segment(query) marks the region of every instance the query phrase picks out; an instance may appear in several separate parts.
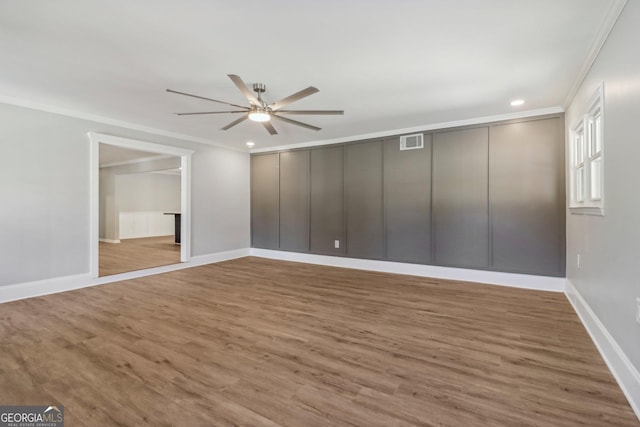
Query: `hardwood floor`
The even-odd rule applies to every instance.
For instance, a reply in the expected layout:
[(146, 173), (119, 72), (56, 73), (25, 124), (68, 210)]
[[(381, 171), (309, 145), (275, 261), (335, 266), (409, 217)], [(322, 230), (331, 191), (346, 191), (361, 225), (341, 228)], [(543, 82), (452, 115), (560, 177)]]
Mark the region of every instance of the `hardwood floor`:
[(172, 264), (180, 263), (180, 246), (174, 243), (174, 236), (162, 236), (156, 237), (129, 239), (123, 239), (119, 244), (99, 242), (99, 276), (104, 276)]
[(240, 426), (636, 426), (640, 424), (563, 294), (290, 263), (251, 257), (0, 305), (0, 404), (62, 404), (68, 426), (125, 425)]

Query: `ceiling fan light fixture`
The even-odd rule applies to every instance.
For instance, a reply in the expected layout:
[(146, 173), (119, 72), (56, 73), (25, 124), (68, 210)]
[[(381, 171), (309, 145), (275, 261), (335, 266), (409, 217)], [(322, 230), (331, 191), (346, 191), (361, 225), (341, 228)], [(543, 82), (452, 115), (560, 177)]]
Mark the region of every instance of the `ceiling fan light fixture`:
[(270, 120), (270, 115), (268, 111), (266, 109), (257, 107), (250, 111), (248, 115), (249, 119), (255, 122), (266, 122)]
[(242, 113), (240, 117), (220, 129), (225, 131), (247, 120), (260, 123), (271, 136), (279, 134), (270, 122), (272, 116), (279, 121), (317, 131), (321, 130), (321, 128), (280, 115), (285, 114), (312, 115), (316, 114), (325, 115), (343, 115), (345, 111), (339, 110), (295, 110), (283, 109), (283, 107), (307, 97), (319, 91), (316, 87), (310, 86), (284, 98), (274, 103), (267, 103), (260, 95), (266, 91), (266, 86), (261, 83), (253, 83), (253, 90), (257, 95), (253, 94), (247, 85), (239, 76), (232, 74), (227, 75), (249, 102), (249, 107), (241, 105), (188, 93), (167, 89), (168, 92), (227, 105), (235, 108), (235, 110), (176, 113), (178, 115), (194, 115), (211, 114)]

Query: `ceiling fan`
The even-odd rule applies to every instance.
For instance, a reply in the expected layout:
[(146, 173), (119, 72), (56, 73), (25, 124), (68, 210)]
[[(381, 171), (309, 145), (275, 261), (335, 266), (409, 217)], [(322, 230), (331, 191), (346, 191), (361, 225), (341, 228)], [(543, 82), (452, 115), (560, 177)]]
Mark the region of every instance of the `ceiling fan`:
[(287, 105), (318, 92), (317, 88), (311, 86), (271, 104), (265, 101), (262, 96), (266, 89), (265, 84), (253, 83), (253, 91), (258, 95), (254, 95), (241, 78), (237, 75), (229, 74), (228, 76), (249, 102), (249, 107), (170, 89), (166, 89), (167, 92), (215, 102), (238, 108), (237, 110), (175, 113), (180, 116), (189, 115), (224, 114), (228, 113), (233, 114), (243, 113), (241, 117), (224, 126), (221, 130), (227, 130), (248, 119), (262, 124), (272, 136), (278, 133), (270, 122), (272, 118), (291, 124), (318, 131), (321, 128), (282, 116), (283, 114), (314, 115), (343, 115), (345, 111), (339, 110), (294, 110), (282, 109)]

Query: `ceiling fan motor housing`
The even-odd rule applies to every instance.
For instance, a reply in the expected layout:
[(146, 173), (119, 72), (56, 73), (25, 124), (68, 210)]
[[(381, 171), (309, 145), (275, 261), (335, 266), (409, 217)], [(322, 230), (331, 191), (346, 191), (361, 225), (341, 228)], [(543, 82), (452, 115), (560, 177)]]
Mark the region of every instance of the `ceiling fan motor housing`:
[(257, 93), (264, 93), (266, 90), (266, 85), (261, 83), (254, 83), (253, 86), (253, 90)]

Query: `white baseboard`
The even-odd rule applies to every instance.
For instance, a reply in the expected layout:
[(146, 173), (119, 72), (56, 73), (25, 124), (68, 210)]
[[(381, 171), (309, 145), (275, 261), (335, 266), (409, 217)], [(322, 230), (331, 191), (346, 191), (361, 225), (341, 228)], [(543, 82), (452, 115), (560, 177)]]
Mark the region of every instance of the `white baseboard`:
[(30, 282), (0, 286), (0, 303), (40, 296), (120, 281), (169, 272), (228, 260), (248, 256), (250, 252), (249, 248), (240, 249), (197, 256), (193, 256), (189, 262), (164, 266), (95, 278), (91, 278), (89, 273), (54, 278)]
[(559, 292), (563, 292), (565, 288), (565, 278), (488, 271), (404, 263), (319, 255), (251, 248), (251, 255), (261, 257), (289, 261), (374, 271), (444, 279), (475, 282), (529, 289)]
[(578, 315), (600, 353), (625, 395), (636, 415), (640, 420), (640, 374), (627, 357), (623, 351), (574, 286), (569, 279), (566, 283), (565, 294)]
[(73, 275), (9, 285), (0, 286), (0, 303), (18, 300), (27, 298), (72, 290), (85, 287), (92, 281), (88, 272), (84, 274)]
[(250, 248), (244, 248), (242, 249), (234, 250), (209, 254), (204, 255), (192, 256), (190, 262), (190, 266), (196, 266), (220, 262), (233, 259), (249, 256), (250, 254)]
[(121, 243), (119, 239), (115, 240), (113, 239), (99, 238), (99, 241), (105, 243), (112, 243), (114, 244)]

